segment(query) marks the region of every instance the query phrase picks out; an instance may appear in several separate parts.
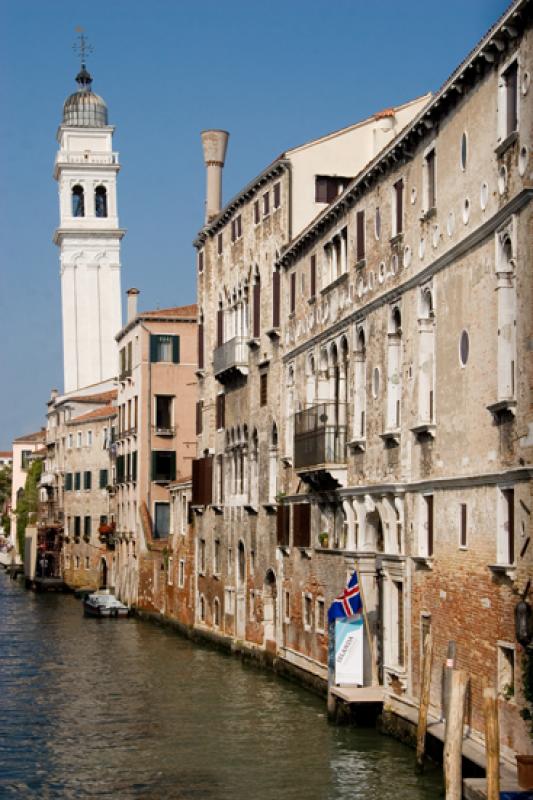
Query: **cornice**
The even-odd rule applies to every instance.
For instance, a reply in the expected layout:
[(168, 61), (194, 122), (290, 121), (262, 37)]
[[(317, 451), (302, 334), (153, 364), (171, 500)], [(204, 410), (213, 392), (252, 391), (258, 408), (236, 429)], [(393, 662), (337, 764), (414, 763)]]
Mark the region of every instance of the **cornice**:
[(109, 229), (87, 228), (81, 229), (59, 228), (54, 232), (53, 238), (53, 242), (59, 245), (66, 238), (109, 238), (121, 240), (127, 232), (127, 229), (118, 228), (114, 229)]

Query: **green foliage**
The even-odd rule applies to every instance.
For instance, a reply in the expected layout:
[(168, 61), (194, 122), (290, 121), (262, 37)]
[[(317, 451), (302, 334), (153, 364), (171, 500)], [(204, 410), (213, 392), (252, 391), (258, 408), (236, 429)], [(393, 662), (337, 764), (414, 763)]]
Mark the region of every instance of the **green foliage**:
[(39, 498), (39, 491), (38, 486), (42, 471), (42, 461), (35, 461), (29, 466), (24, 488), (17, 502), (17, 507), (15, 511), (17, 518), (17, 540), (19, 552), (22, 560), (24, 559), (25, 530), (28, 524), (36, 522)]
[(524, 651), (522, 661), (523, 693), (525, 698), (526, 706), (521, 710), (520, 715), (525, 721), (530, 722), (530, 734), (533, 739), (533, 645), (529, 645)]
[[(11, 496), (12, 478), (12, 470), (10, 465), (0, 469), (0, 509), (2, 509)], [(9, 530), (9, 517), (7, 514), (3, 514), (1, 520), (2, 526), (6, 532)]]

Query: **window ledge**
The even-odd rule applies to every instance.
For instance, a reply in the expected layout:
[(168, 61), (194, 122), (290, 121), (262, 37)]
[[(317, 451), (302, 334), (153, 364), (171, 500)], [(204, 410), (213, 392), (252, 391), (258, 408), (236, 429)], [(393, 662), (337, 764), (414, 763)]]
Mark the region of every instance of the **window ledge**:
[(323, 295), (339, 285), (347, 281), (349, 273), (348, 272), (344, 272), (320, 290), (320, 294)]
[(249, 504), (245, 504), (244, 507), (248, 514), (257, 515), (258, 511), (257, 507), (253, 505)]
[(386, 443), (399, 445), (401, 436), (400, 429), (390, 429), (392, 430), (387, 430), (379, 434), (380, 438)]
[(278, 326), (273, 326), (273, 327), (266, 331), (266, 335), (271, 339), (278, 339), (280, 336), (280, 327)]
[(278, 543), (277, 548), (278, 550), (285, 555), (289, 555), (290, 553), (290, 546), (288, 545), (279, 545)]
[(271, 503), (269, 502), (265, 503), (263, 503), (262, 506), (265, 511), (270, 514), (276, 514), (277, 512), (277, 504), (274, 502)]
[(211, 505), (211, 507), (216, 514), (222, 514), (225, 507), (221, 504), (215, 503)]
[(364, 452), (366, 449), (366, 437), (359, 437), (361, 438), (356, 438), (348, 442), (347, 443), (347, 447), (351, 449), (353, 452), (357, 451)]
[(316, 295), (311, 296), (313, 297), (308, 298), (307, 303), (310, 305), (312, 305), (316, 303)]
[(400, 232), (391, 237), (389, 241), (391, 246), (402, 243), (404, 235), (403, 232)]
[(507, 413), (515, 417), (516, 413), (516, 400), (512, 399), (508, 399), (506, 400), (501, 400), (487, 406), (487, 409), (493, 416), (497, 420)]
[(260, 338), (252, 337), (246, 341), (246, 343), (250, 349), (254, 349), (259, 348), (260, 344)]
[(356, 262), (355, 266), (355, 270), (358, 271), (362, 270), (366, 265), (366, 258), (363, 258)]
[(516, 130), (507, 136), (495, 149), (495, 153), (497, 157), (501, 156), (504, 152), (516, 142), (518, 138), (518, 131)]
[(285, 467), (291, 467), (293, 462), (292, 461), (292, 456), (288, 455), (285, 455), (280, 457), (280, 461), (282, 462)]
[(195, 375), (200, 379), (206, 378), (205, 377), (206, 373), (205, 369), (199, 369), (195, 371)]
[(411, 426), (411, 431), (418, 437), (426, 436), (431, 438), (435, 438), (436, 428), (435, 423), (420, 423), (412, 427)]
[(311, 559), (313, 554), (313, 548), (309, 547), (298, 547), (298, 549), (303, 557), (306, 557), (307, 559)]
[(212, 577), (216, 580), (220, 580), (221, 578), (221, 573), (219, 572), (213, 572)]
[(433, 570), (433, 557), (427, 556), (411, 556), (412, 560), (417, 568), (420, 568), (429, 570)]
[(508, 564), (488, 564), (488, 568), (493, 574), (498, 575), (506, 576), (512, 580), (514, 580), (516, 576), (516, 565)]
[(199, 515), (203, 514), (205, 510), (205, 506), (203, 505), (191, 505), (190, 507), (193, 512)]
[(419, 218), (421, 222), (427, 221), (436, 216), (437, 212), (436, 206), (432, 206), (431, 208), (422, 211)]

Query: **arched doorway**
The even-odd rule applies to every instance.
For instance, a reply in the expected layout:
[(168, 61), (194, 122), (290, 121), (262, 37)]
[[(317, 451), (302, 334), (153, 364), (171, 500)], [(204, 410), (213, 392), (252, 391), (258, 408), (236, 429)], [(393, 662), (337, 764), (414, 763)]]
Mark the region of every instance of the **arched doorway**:
[(269, 569), (266, 573), (263, 590), (263, 620), (264, 640), (265, 648), (276, 651), (277, 633), (277, 588), (276, 577), (273, 570)]
[(100, 589), (104, 589), (108, 588), (108, 570), (107, 563), (105, 558), (101, 558), (100, 567)]
[(383, 670), (385, 647), (384, 606), (384, 590), (380, 559), (378, 555), (384, 552), (384, 536), (383, 523), (379, 512), (376, 508), (366, 515), (365, 528), (365, 537), (368, 550), (376, 553), (375, 574), (375, 611), (370, 612), (369, 617), (375, 632), (374, 655), (379, 683), (383, 685)]
[(238, 544), (237, 555), (237, 581), (236, 604), (236, 637), (240, 639), (245, 639), (246, 613), (246, 559), (244, 543), (241, 539)]

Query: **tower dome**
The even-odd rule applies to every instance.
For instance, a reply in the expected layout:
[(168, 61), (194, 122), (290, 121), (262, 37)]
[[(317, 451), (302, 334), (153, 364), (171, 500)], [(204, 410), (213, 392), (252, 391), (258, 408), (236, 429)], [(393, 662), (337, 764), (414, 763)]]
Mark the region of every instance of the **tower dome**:
[(108, 116), (107, 107), (103, 99), (91, 91), (92, 78), (83, 63), (81, 69), (76, 77), (76, 81), (80, 87), (78, 91), (72, 94), (66, 99), (63, 109), (63, 124), (72, 127), (103, 127), (108, 125)]

